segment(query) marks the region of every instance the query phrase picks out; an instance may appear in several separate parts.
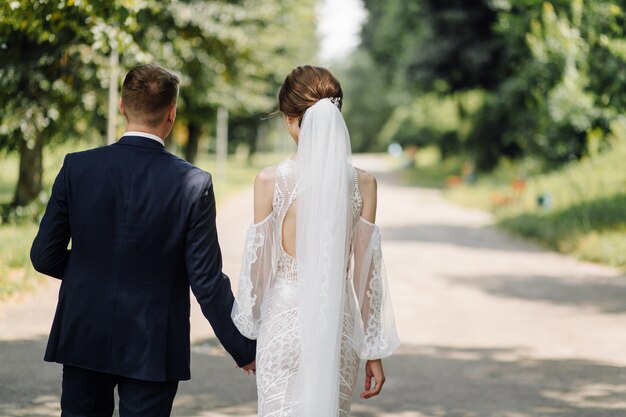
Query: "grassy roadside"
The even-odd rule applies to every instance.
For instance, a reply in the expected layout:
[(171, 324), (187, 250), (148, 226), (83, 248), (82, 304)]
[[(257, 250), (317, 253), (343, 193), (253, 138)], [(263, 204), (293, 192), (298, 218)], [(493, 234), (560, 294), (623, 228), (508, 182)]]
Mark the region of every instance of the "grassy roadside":
[[(25, 223), (0, 225), (0, 301), (4, 300), (35, 288), (39, 281), (46, 278), (34, 271), (30, 263), (29, 256), (30, 246), (37, 231), (37, 225), (31, 222)], [(196, 165), (214, 174), (215, 191), (218, 204), (233, 194), (253, 184), (254, 176), (262, 167), (273, 164), (283, 159), (287, 155), (264, 153), (255, 155), (253, 163), (249, 165), (245, 155), (232, 155), (227, 162), (225, 179), (215, 178), (215, 155), (200, 154)], [(18, 160), (16, 155), (0, 156), (0, 204), (10, 202), (12, 198), (17, 177), (18, 169)], [(65, 145), (53, 148), (44, 155), (44, 190), (48, 192), (61, 165), (65, 153), (90, 148), (89, 144), (75, 144), (72, 148)]]
[(429, 161), (420, 163), (418, 155), (416, 168), (408, 170), (404, 178), (412, 184), (445, 188), (446, 197), (459, 204), (485, 209), (494, 213), (497, 226), (532, 239), (553, 249), (577, 256), (582, 259), (626, 269), (626, 170), (623, 165), (626, 160), (626, 143), (618, 142), (610, 151), (572, 163), (552, 172), (541, 173), (539, 167), (529, 160), (514, 164), (503, 164), (491, 174), (478, 178), (474, 184), (461, 183), (451, 187), (447, 183), (451, 175), (459, 175), (462, 163), (458, 160), (451, 160), (440, 163)]

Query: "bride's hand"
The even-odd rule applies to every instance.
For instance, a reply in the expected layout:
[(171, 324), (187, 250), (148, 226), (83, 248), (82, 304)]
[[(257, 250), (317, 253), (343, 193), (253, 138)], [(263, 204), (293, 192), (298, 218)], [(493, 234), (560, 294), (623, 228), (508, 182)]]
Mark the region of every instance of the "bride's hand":
[[(361, 393), (360, 397), (366, 399), (370, 398), (379, 394), (385, 381), (384, 371), (383, 370), (382, 362), (379, 358), (378, 360), (367, 360), (365, 367), (365, 391)], [(375, 385), (372, 390), (372, 377), (375, 381)]]
[(249, 375), (251, 371), (255, 376), (256, 374), (256, 360), (253, 360), (252, 362), (242, 367), (241, 367), (243, 371), (246, 375)]

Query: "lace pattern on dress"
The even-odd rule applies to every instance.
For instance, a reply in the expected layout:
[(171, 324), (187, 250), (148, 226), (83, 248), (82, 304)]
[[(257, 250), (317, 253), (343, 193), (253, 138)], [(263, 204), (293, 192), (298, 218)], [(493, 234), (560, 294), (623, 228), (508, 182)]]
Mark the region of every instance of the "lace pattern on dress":
[(381, 315), (383, 296), (383, 286), (381, 274), (382, 254), (380, 248), (380, 233), (377, 227), (375, 228), (372, 236), (374, 251), (373, 250), (371, 275), (367, 292), (369, 311), (367, 322), (365, 325), (364, 348), (361, 357), (366, 358), (379, 358), (388, 347), (388, 341), (383, 337), (384, 333), (383, 324), (381, 320)]
[(238, 303), (234, 306), (232, 317), (233, 321), (243, 335), (249, 338), (256, 339), (258, 330), (253, 316), (253, 307), (256, 305), (257, 295), (253, 293), (253, 286), (251, 274), (251, 267), (257, 260), (257, 250), (263, 246), (266, 237), (258, 229), (255, 225), (251, 225), (248, 231), (246, 239), (244, 257), (244, 263), (242, 266), (242, 273), (240, 274)]
[[(259, 401), (258, 415), (262, 417), (298, 417), (300, 402), (293, 392), (300, 360), (300, 346), (297, 291), (298, 279), (296, 259), (285, 252), (282, 245), (282, 229), (285, 215), (298, 196), (297, 165), (291, 159), (278, 164), (272, 202), (273, 213), (262, 222), (251, 226), (247, 236), (237, 301), (233, 309), (233, 322), (246, 337), (257, 338), (257, 385)], [(387, 319), (385, 279), (380, 248), (380, 235), (376, 227), (360, 218), (362, 199), (355, 169), (354, 180), (350, 184), (351, 232), (347, 243), (346, 280), (352, 279), (354, 285), (345, 285), (339, 380), (339, 408), (337, 416), (346, 417), (350, 415), (351, 400), (360, 359), (371, 359), (385, 356), (395, 347), (393, 338), (388, 335), (389, 323), (380, 323)]]

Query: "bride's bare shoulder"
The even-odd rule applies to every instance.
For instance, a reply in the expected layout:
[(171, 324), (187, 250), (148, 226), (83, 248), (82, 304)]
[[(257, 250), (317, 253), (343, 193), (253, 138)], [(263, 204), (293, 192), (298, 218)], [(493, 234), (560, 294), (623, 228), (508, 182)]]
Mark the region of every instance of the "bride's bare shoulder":
[(262, 170), (256, 175), (254, 185), (254, 222), (257, 223), (266, 218), (272, 211), (272, 201), (273, 189), (276, 176), (276, 165), (267, 167)]
[(357, 167), (355, 167), (358, 175), (359, 187), (362, 194), (371, 194), (375, 195), (377, 187), (377, 181), (375, 176), (367, 171), (364, 170)]
[(273, 165), (264, 168), (256, 174), (254, 185), (255, 183), (255, 188), (259, 191), (265, 190), (273, 188), (276, 176), (277, 169), (277, 165)]
[(255, 181), (267, 182), (268, 181), (272, 181), (276, 178), (277, 165), (274, 165), (263, 168), (261, 171), (258, 172), (256, 176)]

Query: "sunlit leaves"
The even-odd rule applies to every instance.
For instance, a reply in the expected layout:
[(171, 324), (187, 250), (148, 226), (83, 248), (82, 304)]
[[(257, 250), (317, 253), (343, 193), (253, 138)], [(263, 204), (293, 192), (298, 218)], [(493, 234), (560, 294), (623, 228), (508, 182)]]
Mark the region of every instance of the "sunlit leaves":
[[(185, 92), (181, 106), (189, 111), (188, 117), (206, 118), (207, 114), (195, 114), (203, 107), (209, 109), (224, 105), (233, 111), (248, 114), (269, 112), (273, 107), (277, 84), (292, 67), (310, 59), (314, 51), (314, 0), (248, 0), (237, 2), (200, 0), (161, 2), (154, 0), (71, 1), (57, 0), (16, 0), (0, 3), (0, 89), (0, 99), (4, 109), (15, 109), (0, 118), (0, 147), (7, 142), (10, 132), (18, 130), (27, 135), (33, 130), (22, 131), (23, 119), (30, 117), (35, 131), (49, 127), (52, 120), (45, 110), (53, 105), (58, 106), (63, 114), (97, 111), (101, 114), (106, 103), (104, 92), (109, 83), (108, 56), (114, 46), (121, 54), (121, 64), (125, 69), (140, 63), (156, 61), (174, 70), (180, 75)], [(20, 107), (31, 108), (28, 112), (20, 111)], [(59, 126), (58, 133), (64, 132), (65, 127)]]
[[(374, 69), (386, 74), (387, 86), (377, 91), (392, 91), (393, 101), (401, 110), (411, 102), (401, 92), (413, 91), (422, 99), (434, 93), (454, 98), (472, 85), (485, 91), (484, 108), (470, 116), (471, 132), (463, 143), (481, 168), (489, 169), (495, 165), (500, 157), (514, 158), (533, 155), (550, 165), (558, 165), (605, 147), (615, 132), (616, 120), (626, 113), (626, 17), (623, 1), (615, 0), (538, 0), (432, 1), (428, 0), (396, 1), (364, 0), (371, 17), (364, 29), (364, 48), (375, 60)], [(417, 127), (423, 125), (422, 110), (417, 109), (402, 120), (419, 121), (412, 130), (409, 124), (395, 123), (406, 131), (403, 137), (418, 144), (425, 137)], [(495, 12), (496, 20), (491, 24), (475, 25), (458, 23), (480, 17), (477, 5)], [(383, 136), (391, 141), (390, 126), (404, 111), (397, 110), (389, 120)], [(441, 121), (433, 116), (432, 130), (436, 131)], [(431, 98), (430, 102), (436, 108), (439, 101)], [(480, 60), (491, 53), (494, 59)], [(462, 43), (471, 39), (470, 45)]]

